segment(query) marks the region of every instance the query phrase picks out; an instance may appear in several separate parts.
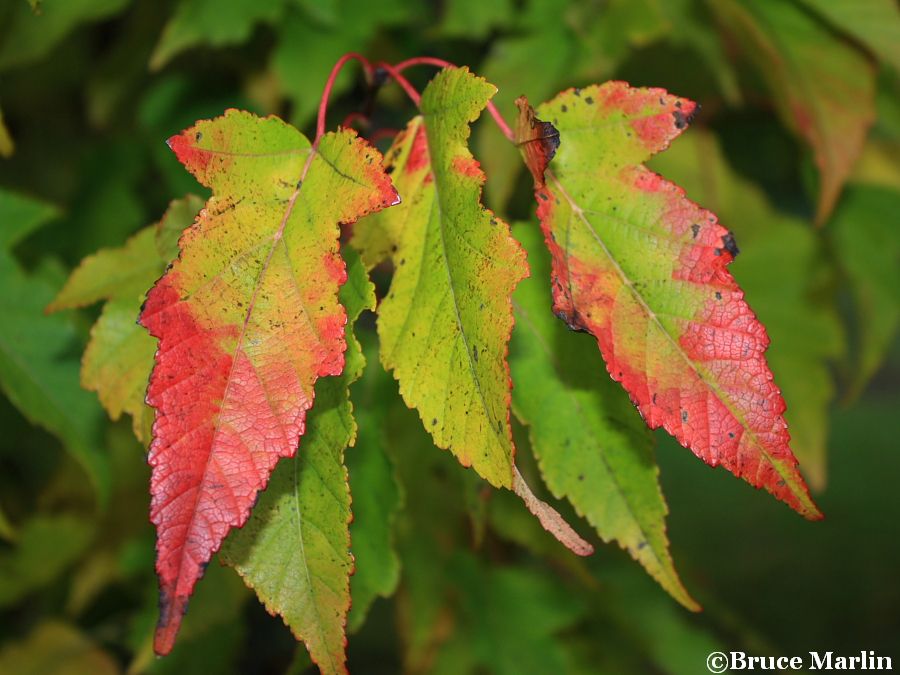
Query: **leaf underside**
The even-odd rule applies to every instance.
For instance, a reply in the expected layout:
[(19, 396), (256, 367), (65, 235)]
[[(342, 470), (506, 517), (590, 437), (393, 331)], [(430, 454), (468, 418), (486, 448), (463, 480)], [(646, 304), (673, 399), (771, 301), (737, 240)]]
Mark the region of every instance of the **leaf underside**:
[[(721, 465), (751, 484), (765, 489), (809, 519), (821, 517), (798, 470), (783, 415), (785, 405), (764, 357), (768, 338), (727, 268), (737, 251), (733, 236), (710, 213), (688, 200), (681, 189), (642, 166), (651, 155), (664, 149), (688, 124), (697, 105), (657, 89), (635, 89), (620, 81), (564, 92), (534, 112), (521, 98), (517, 138), (536, 181), (537, 212), (552, 257), (553, 311), (573, 329), (589, 332), (596, 338), (611, 378), (621, 383), (651, 428), (662, 427), (711, 466)], [(548, 120), (559, 134), (555, 157), (540, 120)]]

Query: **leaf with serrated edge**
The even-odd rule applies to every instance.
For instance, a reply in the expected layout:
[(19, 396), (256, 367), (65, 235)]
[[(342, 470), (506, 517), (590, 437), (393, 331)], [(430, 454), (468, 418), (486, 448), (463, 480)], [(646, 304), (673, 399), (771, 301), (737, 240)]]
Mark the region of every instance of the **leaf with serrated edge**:
[(156, 340), (136, 323), (147, 290), (163, 273), (167, 264), (177, 255), (177, 237), (191, 222), (204, 203), (195, 195), (172, 201), (159, 222), (138, 232), (122, 248), (104, 249), (84, 259), (74, 271), (47, 310), (51, 311), (86, 306), (104, 298), (107, 302), (94, 326), (82, 360), (81, 383), (84, 388), (96, 392), (101, 403), (111, 418), (116, 421), (124, 411), (132, 416), (135, 436), (144, 444), (149, 443), (154, 411), (144, 401), (156, 349)]
[[(421, 99), (421, 112), (394, 141), (386, 162), (403, 199), (402, 206), (357, 224), (355, 242), (363, 247), (363, 256), (371, 266), (389, 251), (396, 269), (387, 298), (379, 305), (378, 322), (382, 362), (398, 381), (404, 402), (416, 410), (438, 447), (451, 450), (463, 466), (471, 466), (492, 485), (515, 490), (547, 529), (573, 550), (585, 556), (593, 550), (550, 507), (534, 497), (516, 469), (510, 419), (510, 377), (506, 357), (513, 321), (510, 297), (514, 288), (528, 273), (524, 252), (509, 233), (509, 226), (481, 205), (481, 192), (485, 177), (468, 149), (469, 124), (478, 117), (496, 88), (463, 68), (445, 68), (430, 82)], [(375, 237), (365, 232), (370, 228), (382, 228), (388, 237)], [(365, 242), (376, 242), (378, 249), (365, 250)]]
[(587, 336), (574, 335), (550, 314), (549, 261), (537, 226), (525, 222), (514, 227), (514, 234), (527, 248), (533, 276), (520, 284), (513, 296), (516, 323), (511, 340), (510, 365), (516, 386), (513, 390), (513, 412), (528, 426), (532, 445), (543, 478), (556, 497), (568, 499), (579, 514), (585, 516), (605, 541), (615, 540), (680, 603), (692, 610), (700, 609), (685, 590), (674, 568), (665, 531), (666, 506), (658, 482), (658, 470), (652, 453), (650, 435), (623, 391), (610, 381), (595, 375), (602, 365), (595, 346)]
[[(764, 357), (769, 339), (727, 268), (737, 251), (733, 236), (718, 223), (715, 216), (687, 199), (681, 189), (645, 168), (642, 162), (663, 149), (686, 127), (697, 105), (657, 89), (636, 89), (620, 81), (564, 92), (538, 109), (538, 121), (527, 101), (521, 99), (517, 141), (523, 148), (535, 181), (538, 212), (553, 262), (553, 311), (571, 327), (595, 335), (611, 377), (622, 384), (651, 428), (662, 427), (711, 466), (721, 465), (751, 484), (765, 489), (809, 519), (821, 517), (798, 470), (783, 415), (785, 405)], [(547, 128), (539, 120), (550, 122), (559, 134), (555, 155), (546, 144)]]
[(149, 293), (140, 321), (160, 342), (146, 401), (157, 410), (148, 460), (151, 466), (151, 519), (157, 528), (157, 572), (160, 579), (161, 611), (154, 649), (162, 655), (170, 651), (194, 584), (230, 529), (244, 525), (259, 490), (280, 458), (292, 456), (305, 429), (306, 411), (312, 406), (316, 379), (343, 372), (346, 314), (337, 293), (347, 276), (339, 251), (339, 226), (398, 200), (377, 151), (348, 130), (325, 134), (314, 147), (299, 131), (275, 117), (263, 118), (231, 109), (224, 116), (199, 123), (168, 141), (180, 160), (213, 194), (197, 221), (181, 236), (181, 255)]
[[(350, 603), (350, 577), (353, 567), (353, 558), (350, 553), (350, 494), (347, 471), (344, 465), (344, 451), (356, 438), (357, 429), (348, 387), (361, 375), (366, 361), (351, 331), (349, 335), (345, 369), (341, 376), (322, 379), (316, 385), (316, 405), (309, 414), (307, 430), (296, 456), (278, 466), (246, 525), (227, 540), (222, 552), (222, 560), (236, 568), (248, 585), (254, 589), (269, 611), (280, 615), (297, 638), (304, 641), (313, 660), (324, 674), (346, 673), (345, 629)], [(351, 326), (362, 311), (375, 307), (374, 288), (357, 256), (352, 255), (348, 267), (348, 282), (341, 288), (341, 299), (348, 312), (348, 322)]]

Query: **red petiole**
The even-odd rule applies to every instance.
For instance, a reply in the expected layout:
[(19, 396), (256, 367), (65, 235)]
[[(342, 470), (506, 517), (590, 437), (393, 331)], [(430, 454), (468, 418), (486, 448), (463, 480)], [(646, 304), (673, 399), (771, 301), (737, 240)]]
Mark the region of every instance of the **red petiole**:
[[(423, 56), (407, 59), (394, 65), (382, 61), (374, 65), (361, 54), (350, 52), (341, 57), (335, 64), (326, 82), (318, 110), (316, 133), (314, 145), (317, 145), (319, 140), (325, 133), (327, 110), (330, 95), (337, 77), (344, 66), (351, 60), (358, 60), (363, 68), (367, 83), (371, 86), (375, 85), (376, 72), (384, 72), (402, 88), (418, 109), (421, 99), (421, 94), (401, 73), (408, 68), (419, 65), (429, 65), (441, 68), (454, 67), (453, 63), (439, 58)], [(492, 102), (487, 102), (487, 109), (503, 134), (510, 140), (515, 139), (512, 130), (499, 111)], [(366, 119), (363, 113), (351, 113), (344, 121), (343, 126), (347, 126), (357, 119)]]

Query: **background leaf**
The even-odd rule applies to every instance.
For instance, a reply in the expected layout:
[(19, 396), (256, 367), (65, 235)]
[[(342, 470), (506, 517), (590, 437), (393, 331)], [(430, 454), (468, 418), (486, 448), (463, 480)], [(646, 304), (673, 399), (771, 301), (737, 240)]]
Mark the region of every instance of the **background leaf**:
[(99, 435), (99, 406), (79, 385), (74, 326), (64, 318), (43, 316), (43, 309), (52, 297), (52, 283), (38, 273), (26, 274), (11, 254), (11, 248), (30, 233), (44, 224), (55, 212), (51, 207), (8, 193), (1, 193), (0, 198), (0, 222), (4, 223), (0, 238), (0, 286), (5, 290), (0, 299), (0, 312), (4, 317), (0, 330), (0, 386), (8, 398), (28, 419), (53, 433), (82, 464), (96, 490), (100, 504), (105, 503), (110, 491), (108, 465)]
[(792, 2), (745, 2), (741, 0), (710, 0), (710, 5), (727, 30), (742, 47), (770, 89), (783, 122), (812, 147), (820, 174), (820, 185), (816, 211), (817, 220), (821, 223), (830, 215), (854, 163), (859, 157), (869, 128), (874, 118), (875, 73), (872, 63), (851, 45), (835, 41), (829, 29)]
[(547, 309), (551, 305), (549, 256), (543, 249), (538, 225), (524, 222), (513, 229), (514, 236), (526, 246), (533, 276), (520, 284), (513, 297), (516, 322), (511, 345), (510, 366), (516, 386), (513, 391), (513, 409), (517, 417), (530, 428), (531, 443), (544, 479), (556, 497), (569, 499), (579, 514), (585, 516), (604, 541), (615, 540), (677, 600), (694, 611), (699, 609), (682, 585), (674, 569), (665, 532), (666, 506), (658, 484), (658, 474), (647, 429), (625, 394), (602, 374), (602, 362), (592, 340), (571, 334)]

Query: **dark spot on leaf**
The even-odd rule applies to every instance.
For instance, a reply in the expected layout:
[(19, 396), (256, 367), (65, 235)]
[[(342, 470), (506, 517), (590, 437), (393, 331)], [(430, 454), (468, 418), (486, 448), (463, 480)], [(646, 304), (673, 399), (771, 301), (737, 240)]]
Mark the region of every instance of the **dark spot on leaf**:
[(549, 199), (549, 197), (543, 192), (538, 192), (537, 194), (539, 198), (543, 200), (544, 201), (548, 201)]
[(554, 312), (558, 318), (565, 322), (569, 329), (576, 332), (588, 332), (578, 316), (577, 312), (571, 317), (563, 310), (558, 310)]
[(695, 240), (698, 235), (700, 230), (700, 225), (696, 223), (695, 223), (691, 225), (692, 235)]
[(681, 412), (681, 416), (682, 422), (687, 422), (689, 417), (688, 412), (687, 410), (682, 410)]
[(722, 299), (722, 295), (721, 292), (717, 291), (715, 292), (715, 296), (717, 300), (721, 300)]
[(676, 109), (673, 114), (675, 125), (677, 129), (682, 129), (686, 128), (688, 124), (688, 120), (684, 114), (679, 110)]
[(581, 481), (583, 481), (585, 477), (584, 476), (583, 474), (579, 474), (578, 476), (578, 480)]
[(714, 255), (717, 256), (721, 256), (722, 251), (723, 250), (719, 248), (715, 248), (714, 251)]
[(734, 432), (729, 432), (728, 435), (731, 439), (735, 438), (735, 436)]
[(678, 99), (675, 103), (675, 107), (677, 108), (681, 108), (682, 106), (682, 102), (679, 100)]
[(431, 422), (432, 426), (436, 426), (438, 422), (439, 421), (435, 418), (433, 418)]
[(736, 258), (739, 252), (739, 248), (737, 247), (735, 239), (732, 233), (730, 232), (723, 237), (723, 244), (725, 249), (731, 254), (733, 258)]
[(405, 258), (402, 258), (399, 263), (401, 266), (405, 265)]
[(477, 348), (477, 346), (473, 345), (472, 349), (473, 359), (477, 362), (479, 358)]
[(590, 105), (592, 105), (594, 102), (593, 98), (589, 96), (585, 98), (585, 102)]
[(575, 96), (581, 97), (581, 89), (579, 88), (575, 88), (574, 91)]
[(564, 103), (561, 107), (562, 112), (564, 112), (564, 113), (568, 111), (568, 108)]
[(393, 173), (394, 169), (394, 167), (393, 165), (389, 165), (385, 167), (385, 173), (389, 175)]
[(197, 131), (195, 135), (195, 139), (197, 142), (201, 141), (203, 136), (202, 132)]

